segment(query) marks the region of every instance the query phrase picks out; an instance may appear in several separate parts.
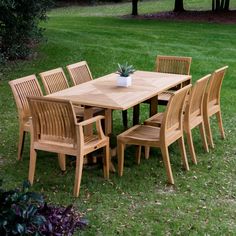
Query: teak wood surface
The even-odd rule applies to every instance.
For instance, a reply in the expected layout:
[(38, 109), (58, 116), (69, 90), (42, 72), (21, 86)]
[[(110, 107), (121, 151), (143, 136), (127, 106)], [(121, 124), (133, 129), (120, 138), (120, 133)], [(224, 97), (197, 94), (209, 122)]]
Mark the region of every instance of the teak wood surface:
[(105, 115), (106, 119), (105, 126), (105, 133), (108, 134), (112, 133), (111, 110), (125, 110), (134, 106), (148, 99), (152, 99), (152, 116), (157, 112), (157, 96), (162, 92), (185, 81), (191, 80), (191, 75), (184, 75), (163, 73), (143, 71), (136, 71), (132, 76), (132, 84), (129, 88), (123, 87), (118, 87), (116, 84), (116, 79), (118, 75), (116, 73), (112, 73), (94, 80), (48, 95), (50, 97), (70, 100), (75, 105), (85, 105), (85, 110), (84, 119), (90, 118), (92, 115), (91, 107), (98, 107), (105, 108)]
[[(75, 173), (74, 194), (77, 198), (79, 196), (80, 186), (82, 175), (84, 156), (98, 149), (103, 148), (104, 150), (103, 167), (104, 177), (108, 179), (109, 177), (109, 159), (110, 155), (109, 150), (109, 137), (105, 136), (102, 129), (101, 120), (105, 117), (101, 116), (97, 116), (85, 121), (77, 123), (77, 118), (71, 102), (67, 100), (60, 100), (51, 98), (39, 97), (28, 97), (29, 105), (32, 116), (32, 122), (31, 133), (32, 133), (31, 144), (29, 172), (28, 178), (31, 184), (33, 184), (35, 172), (37, 155), (37, 150), (41, 150), (51, 152), (60, 153), (59, 160), (60, 166), (64, 171), (66, 168), (65, 154), (69, 155), (76, 156), (76, 168)], [(93, 135), (89, 136), (84, 135), (83, 128), (85, 125), (96, 123), (96, 131)]]

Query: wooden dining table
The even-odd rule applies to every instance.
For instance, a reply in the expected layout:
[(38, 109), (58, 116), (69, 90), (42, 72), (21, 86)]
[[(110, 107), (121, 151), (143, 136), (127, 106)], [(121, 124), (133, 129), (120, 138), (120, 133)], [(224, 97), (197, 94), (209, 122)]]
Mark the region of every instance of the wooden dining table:
[[(129, 108), (137, 106), (141, 103), (149, 99), (151, 107), (151, 116), (157, 113), (157, 100), (158, 94), (186, 81), (192, 80), (190, 75), (184, 75), (163, 73), (146, 71), (135, 71), (132, 75), (132, 85), (129, 87), (119, 87), (116, 83), (117, 73), (112, 73), (82, 84), (65, 89), (46, 96), (60, 99), (68, 99), (75, 105), (84, 105), (84, 119), (92, 118), (93, 114), (92, 106), (93, 107), (105, 108), (105, 134), (108, 135), (112, 133), (112, 110), (126, 110)], [(91, 127), (87, 129), (87, 133), (91, 133)]]

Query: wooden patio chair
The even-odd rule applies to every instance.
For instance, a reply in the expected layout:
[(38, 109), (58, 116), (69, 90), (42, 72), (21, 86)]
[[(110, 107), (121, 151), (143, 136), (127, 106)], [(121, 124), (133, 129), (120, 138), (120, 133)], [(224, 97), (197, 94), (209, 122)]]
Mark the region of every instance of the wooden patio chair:
[[(78, 198), (82, 174), (84, 156), (89, 153), (101, 148), (104, 148), (105, 154), (103, 162), (103, 170), (105, 178), (109, 178), (109, 138), (104, 135), (100, 121), (105, 117), (101, 116), (97, 116), (87, 120), (78, 123), (71, 102), (67, 100), (48, 98), (43, 97), (41, 98), (29, 97), (28, 99), (32, 117), (32, 133), (30, 157), (29, 174), (28, 178), (31, 184), (33, 184), (35, 172), (37, 154), (37, 150), (59, 153), (63, 154), (64, 159), (61, 159), (65, 166), (65, 154), (76, 156), (76, 168), (75, 172), (74, 195)], [(96, 122), (96, 132), (90, 136), (85, 136), (83, 132), (83, 127)]]
[(75, 64), (67, 65), (66, 67), (69, 73), (71, 79), (74, 86), (86, 82), (93, 80), (93, 78), (87, 63), (86, 61), (80, 61), (82, 62), (73, 63)]
[(10, 81), (9, 84), (13, 93), (13, 94), (18, 111), (19, 129), (19, 133), (18, 154), (18, 159), (19, 161), (22, 157), (23, 148), (25, 135), (26, 132), (30, 132), (30, 112), (28, 103), (27, 98), (27, 96), (33, 96), (42, 97), (43, 95), (41, 88), (35, 75), (31, 75), (29, 76), (24, 77), (14, 80)]
[[(157, 72), (166, 73), (179, 74), (188, 75), (190, 74), (190, 70), (192, 58), (190, 57), (169, 56), (157, 56), (156, 61), (156, 66), (157, 64), (156, 70)], [(172, 94), (167, 91), (158, 95), (158, 105), (167, 105), (168, 102)], [(176, 90), (186, 85), (187, 85), (186, 82), (182, 84), (171, 89), (169, 90)]]
[(191, 130), (196, 127), (198, 126), (200, 130), (200, 133), (202, 138), (203, 146), (206, 152), (209, 152), (206, 136), (204, 123), (203, 114), (203, 101), (206, 88), (208, 81), (211, 76), (210, 74), (205, 76), (197, 81), (196, 82), (191, 92), (185, 109), (184, 118), (184, 130), (186, 134), (187, 138), (187, 142), (189, 147), (191, 157), (194, 164), (197, 164), (197, 161), (194, 147), (193, 142), (192, 134)]
[[(188, 75), (190, 74), (190, 70), (192, 58), (190, 57), (169, 56), (157, 56), (156, 61), (156, 70), (157, 72), (166, 73), (179, 74)], [(162, 93), (158, 95), (158, 105), (167, 105), (167, 104), (169, 100), (172, 95), (172, 91), (178, 90), (178, 89), (187, 85), (191, 82), (190, 81), (186, 82), (185, 82), (180, 85), (174, 87), (169, 90)], [(138, 123), (139, 119), (139, 106), (136, 106), (133, 111), (133, 123)], [(127, 120), (127, 114), (124, 113), (123, 120)], [(150, 100), (147, 100), (143, 102), (146, 103), (150, 104)], [(149, 113), (151, 117), (151, 107), (150, 105), (150, 109)]]
[(54, 93), (60, 91), (69, 87), (69, 85), (63, 70), (62, 68), (55, 68), (57, 69), (50, 70), (39, 74), (42, 80), (45, 90), (46, 94), (49, 94)]
[(121, 177), (123, 175), (124, 153), (125, 145), (128, 144), (138, 145), (138, 150), (136, 159), (138, 164), (140, 163), (140, 153), (141, 146), (156, 147), (161, 148), (162, 155), (167, 174), (169, 184), (174, 184), (174, 180), (171, 168), (168, 149), (168, 146), (177, 140), (179, 144), (181, 150), (181, 154), (184, 166), (186, 170), (190, 170), (189, 169), (184, 143), (183, 132), (183, 109), (185, 102), (186, 95), (190, 89), (191, 85), (189, 85), (173, 93), (164, 115), (161, 127), (157, 127), (148, 125), (137, 125), (129, 129), (121, 134), (117, 136), (118, 144), (118, 173)]
[[(202, 139), (204, 148), (206, 152), (209, 152), (205, 131), (204, 125), (203, 114), (203, 100), (205, 92), (206, 87), (209, 79), (211, 75), (209, 74), (198, 80), (192, 88), (190, 94), (189, 94), (186, 102), (186, 106), (184, 110), (184, 130), (187, 136), (187, 141), (190, 151), (190, 153), (193, 163), (197, 165), (197, 161), (195, 152), (193, 144), (192, 134), (191, 130), (196, 127), (199, 126), (200, 132)], [(145, 121), (145, 124), (154, 126), (159, 127), (161, 126), (163, 118), (163, 113), (160, 112)], [(149, 154), (147, 149), (147, 151), (147, 157)]]
[(220, 101), (220, 93), (222, 85), (223, 80), (227, 69), (228, 69), (228, 65), (217, 70), (213, 73), (208, 85), (206, 91), (204, 98), (203, 107), (203, 113), (206, 132), (208, 142), (211, 147), (214, 148), (214, 146), (212, 134), (210, 126), (210, 117), (215, 114), (217, 118), (220, 131), (222, 139), (225, 139), (225, 135), (223, 125), (221, 112)]

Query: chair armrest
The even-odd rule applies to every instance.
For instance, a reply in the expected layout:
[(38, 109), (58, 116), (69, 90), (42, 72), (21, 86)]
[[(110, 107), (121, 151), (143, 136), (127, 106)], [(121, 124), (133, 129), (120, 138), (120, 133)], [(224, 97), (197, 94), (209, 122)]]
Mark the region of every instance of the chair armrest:
[(105, 117), (101, 115), (100, 115), (93, 117), (84, 121), (77, 123), (76, 126), (78, 126), (81, 131), (79, 132), (82, 132), (84, 126), (88, 125), (92, 125), (91, 124), (96, 122), (96, 129), (99, 139), (103, 139), (105, 136), (105, 135), (102, 128), (101, 124), (101, 120), (104, 119), (105, 119)]
[(105, 117), (101, 115), (99, 115), (94, 117), (93, 117), (78, 123), (75, 125), (84, 126), (85, 126), (93, 123), (102, 119), (105, 119)]

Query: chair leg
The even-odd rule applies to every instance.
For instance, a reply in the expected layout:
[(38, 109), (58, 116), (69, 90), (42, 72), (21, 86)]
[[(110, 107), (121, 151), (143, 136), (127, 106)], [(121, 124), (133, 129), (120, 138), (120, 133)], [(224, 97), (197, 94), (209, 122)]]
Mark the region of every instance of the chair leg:
[(182, 135), (178, 140), (179, 145), (180, 147), (181, 155), (184, 166), (186, 170), (189, 170), (189, 167), (187, 157), (184, 143), (184, 139)]
[(150, 147), (151, 146), (145, 146), (145, 159), (149, 159)]
[(140, 163), (141, 157), (141, 147), (143, 146), (138, 145), (136, 149), (136, 162), (139, 166)]
[(80, 187), (82, 175), (83, 165), (83, 160), (84, 158), (82, 154), (76, 156), (76, 166), (75, 175), (74, 192), (74, 196), (77, 197), (79, 196)]
[(35, 172), (36, 164), (37, 154), (35, 149), (31, 147), (30, 153), (30, 157), (29, 170), (28, 179), (31, 184), (32, 185), (33, 185)]
[(210, 118), (207, 116), (208, 117), (204, 116), (204, 122), (206, 134), (208, 143), (213, 149), (214, 147), (214, 145), (212, 135), (210, 124)]
[(205, 130), (203, 123), (200, 123), (199, 127), (201, 136), (202, 138), (204, 148), (206, 152), (209, 152), (208, 143), (207, 142)]
[(105, 156), (104, 154), (103, 165), (103, 169), (104, 177), (105, 179), (109, 179), (110, 159), (110, 148), (108, 143), (103, 149), (104, 149), (104, 152)]
[(188, 129), (186, 132), (187, 141), (190, 152), (191, 157), (194, 164), (197, 164), (197, 161), (194, 147), (193, 142), (191, 129)]
[(20, 127), (19, 132), (19, 136), (18, 151), (18, 158), (16, 159), (20, 160), (22, 159), (23, 147), (24, 146), (25, 134), (26, 133), (23, 128), (24, 127)]
[(123, 110), (125, 111), (122, 111), (122, 115), (123, 125), (124, 129), (127, 129), (128, 127), (128, 115), (127, 110)]
[(121, 143), (118, 139), (117, 154), (118, 152), (118, 175), (121, 176), (123, 175), (124, 157), (124, 152), (125, 144)]
[(162, 149), (161, 150), (164, 163), (166, 170), (168, 181), (170, 184), (174, 184), (173, 174), (172, 173), (170, 161), (169, 156), (168, 147), (164, 146), (160, 148)]
[(216, 113), (217, 121), (218, 119), (218, 124), (220, 131), (222, 139), (225, 139), (225, 134), (223, 126), (222, 118), (221, 111), (220, 111)]
[(58, 162), (61, 170), (64, 171), (66, 170), (66, 155), (64, 154), (59, 154), (58, 152)]

